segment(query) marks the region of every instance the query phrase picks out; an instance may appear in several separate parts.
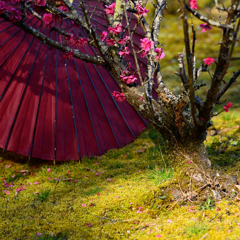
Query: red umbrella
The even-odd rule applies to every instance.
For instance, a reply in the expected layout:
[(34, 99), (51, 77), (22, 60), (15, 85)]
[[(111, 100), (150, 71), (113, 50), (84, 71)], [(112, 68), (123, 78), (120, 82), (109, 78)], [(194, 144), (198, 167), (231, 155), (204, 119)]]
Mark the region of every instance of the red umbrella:
[[(145, 120), (125, 101), (120, 103), (115, 101), (111, 93), (115, 90), (119, 90), (118, 84), (110, 73), (105, 69), (77, 59), (67, 60), (63, 58), (63, 53), (44, 44), (11, 23), (0, 18), (0, 147), (26, 156), (59, 161), (79, 159), (103, 154), (110, 149), (119, 148), (134, 140), (146, 126)], [(94, 1), (88, 1), (90, 12), (98, 4), (97, 11), (93, 17), (93, 23), (97, 29), (98, 34), (107, 29), (105, 18), (98, 13), (104, 13), (102, 4)], [(49, 33), (50, 28), (45, 28), (39, 20), (30, 16), (27, 21), (29, 25), (58, 40), (63, 41), (62, 37), (53, 31)], [(62, 20), (56, 17), (55, 22), (57, 26), (68, 27), (71, 23), (67, 20)], [(78, 48), (84, 53), (94, 55), (94, 49), (90, 46)], [(83, 29), (73, 26), (68, 32), (85, 35)], [(134, 41), (139, 44), (143, 34), (143, 30), (139, 29)], [(35, 7), (36, 11), (41, 15), (46, 12), (43, 8)]]

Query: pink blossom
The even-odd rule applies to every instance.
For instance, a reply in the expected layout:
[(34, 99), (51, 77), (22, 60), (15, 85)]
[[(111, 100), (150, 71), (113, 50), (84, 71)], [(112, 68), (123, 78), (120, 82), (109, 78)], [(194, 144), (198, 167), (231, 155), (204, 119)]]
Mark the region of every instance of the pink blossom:
[(45, 0), (35, 0), (35, 4), (37, 4), (39, 6), (45, 6), (46, 3)]
[(6, 194), (10, 194), (10, 191), (6, 191)]
[(109, 6), (105, 5), (106, 8), (105, 11), (107, 15), (112, 15), (113, 17), (116, 3), (114, 3), (110, 5)]
[(74, 180), (74, 182), (78, 182), (78, 180)]
[(135, 7), (138, 12), (137, 14), (138, 14), (140, 18), (142, 17), (146, 17), (148, 12), (150, 11), (148, 10), (147, 9), (142, 7), (139, 3), (136, 3), (136, 7)]
[(126, 57), (130, 52), (129, 51), (127, 46), (126, 48), (119, 52), (119, 55), (122, 56)]
[(167, 219), (167, 223), (172, 223), (172, 220), (169, 219), (168, 221)]
[(47, 172), (51, 172), (51, 169), (49, 168), (48, 167)]
[(156, 235), (157, 238), (160, 238), (162, 236), (160, 235)]
[(163, 52), (162, 48), (156, 48), (154, 51), (157, 53), (156, 60), (159, 60), (165, 57), (165, 53)]
[(68, 169), (67, 174), (70, 174), (70, 171)]
[(116, 34), (116, 35), (121, 33), (122, 32), (122, 28), (123, 26), (119, 24), (121, 23), (119, 23), (114, 27), (109, 27), (108, 29), (110, 33), (115, 34)]
[(73, 58), (74, 52), (72, 51), (68, 52), (65, 52), (63, 56), (64, 58), (69, 60)]
[(207, 32), (205, 31), (209, 30), (213, 28), (207, 23), (203, 24), (200, 25), (200, 26), (202, 29), (203, 27), (202, 32)]
[(7, 6), (4, 2), (0, 1), (0, 14), (5, 12), (7, 8)]
[(37, 233), (38, 236), (42, 235), (42, 233)]
[[(121, 102), (125, 100), (126, 98), (125, 99), (124, 94), (117, 91), (114, 91), (112, 94), (112, 95), (115, 99), (116, 100), (119, 102)], [(111, 181), (112, 180), (108, 178), (107, 181)]]
[(12, 178), (16, 177), (14, 176), (16, 175), (12, 175)]
[(100, 195), (99, 191), (97, 194), (98, 195)]
[(65, 6), (61, 6), (60, 5), (59, 10), (66, 12), (68, 12), (68, 8)]
[(80, 205), (83, 207), (87, 207), (87, 205), (85, 204)]
[(233, 105), (231, 102), (229, 103), (227, 103), (223, 108), (224, 111), (227, 112), (229, 111), (229, 107), (230, 109)]
[(192, 9), (198, 9), (197, 5), (197, 1), (195, 0), (189, 0), (190, 6)]
[(230, 108), (234, 105), (231, 103), (232, 102), (228, 103), (225, 105), (229, 108)]
[(48, 178), (48, 180), (51, 180), (51, 178)]
[(225, 112), (229, 112), (228, 107), (225, 105), (223, 108), (223, 109)]
[(132, 66), (130, 62), (128, 62), (127, 66), (127, 70), (131, 69)]
[(115, 196), (115, 198), (119, 198), (119, 196)]
[(129, 203), (129, 205), (132, 205), (134, 203)]
[(40, 184), (38, 182), (34, 182), (34, 185)]
[(154, 42), (148, 39), (149, 38), (143, 38), (145, 39), (140, 39), (141, 43), (141, 47), (145, 52), (149, 52), (150, 49), (154, 47)]
[(111, 181), (113, 179), (107, 178), (107, 181)]
[(88, 43), (88, 39), (84, 37), (85, 38), (81, 38), (75, 41), (77, 42), (75, 42), (76, 46), (80, 47), (78, 46), (86, 46)]
[(46, 14), (48, 13), (44, 14), (43, 17), (43, 23), (47, 26), (51, 27), (53, 24), (53, 17), (51, 13)]
[(95, 164), (99, 164), (97, 161)]
[(109, 46), (114, 46), (116, 43), (117, 42), (113, 39), (107, 39), (106, 44)]
[(143, 207), (138, 207), (139, 210), (143, 209)]
[(8, 10), (9, 14), (10, 12), (10, 17), (9, 15), (10, 20), (14, 22), (19, 21), (21, 20), (22, 14), (22, 10), (19, 10), (18, 8), (18, 10), (13, 7), (9, 7)]
[(96, 174), (97, 175), (101, 174), (102, 173), (98, 171)]
[(91, 227), (92, 226), (91, 223), (87, 223), (88, 227)]
[(204, 63), (209, 66), (212, 64), (210, 63), (212, 63), (216, 60), (213, 58), (208, 57), (205, 59), (203, 59)]
[(142, 213), (142, 211), (137, 211), (137, 213)]
[(106, 31), (103, 31), (101, 34), (101, 39), (103, 42), (106, 38), (108, 34)]
[(118, 43), (123, 45), (123, 44), (127, 43), (130, 39), (130, 36), (126, 36), (125, 38), (119, 40)]
[(126, 76), (120, 75), (120, 79), (128, 84), (131, 84), (133, 83), (138, 79), (133, 75)]
[(193, 161), (188, 161), (188, 164), (191, 164), (192, 162)]

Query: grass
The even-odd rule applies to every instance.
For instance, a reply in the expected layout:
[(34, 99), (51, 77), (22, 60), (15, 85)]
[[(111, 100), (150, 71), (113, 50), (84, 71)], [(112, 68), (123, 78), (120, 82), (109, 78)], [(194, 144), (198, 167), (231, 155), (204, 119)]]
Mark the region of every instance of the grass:
[[(240, 201), (224, 199), (218, 202), (209, 199), (198, 205), (191, 203), (175, 203), (172, 198), (165, 190), (174, 185), (179, 175), (178, 169), (169, 168), (161, 137), (151, 128), (144, 131), (137, 140), (118, 150), (111, 150), (106, 154), (100, 157), (84, 159), (82, 164), (73, 161), (54, 165), (49, 161), (34, 159), (30, 162), (24, 157), (8, 152), (0, 155), (0, 179), (14, 186), (0, 185), (0, 239), (95, 239), (156, 239), (160, 234), (162, 239), (200, 239), (206, 235), (208, 240), (223, 239), (238, 239), (240, 235), (240, 215), (239, 211)], [(239, 176), (240, 162), (240, 115), (238, 109), (231, 109), (229, 113), (224, 112), (213, 119), (214, 126), (208, 132), (216, 131), (217, 135), (208, 136), (206, 144), (213, 167), (225, 173)], [(226, 122), (226, 113), (232, 117)], [(15, 191), (21, 187), (26, 188), (18, 192)], [(163, 159), (160, 153), (160, 146), (163, 152)], [(63, 236), (64, 231), (68, 233)]]

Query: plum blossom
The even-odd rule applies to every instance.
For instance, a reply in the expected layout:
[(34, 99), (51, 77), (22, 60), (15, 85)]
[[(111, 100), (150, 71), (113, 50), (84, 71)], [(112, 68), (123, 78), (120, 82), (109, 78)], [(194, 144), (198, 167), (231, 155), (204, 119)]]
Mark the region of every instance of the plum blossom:
[(53, 24), (53, 17), (51, 13), (46, 14), (48, 13), (44, 14), (43, 17), (43, 23), (47, 26), (51, 27)]
[(149, 38), (143, 38), (145, 39), (140, 39), (141, 43), (141, 47), (145, 52), (149, 52), (150, 49), (154, 47), (154, 42), (148, 39)]
[[(112, 95), (115, 99), (116, 100), (119, 102), (121, 102), (125, 100), (126, 98), (125, 99), (124, 94), (116, 91), (115, 90), (112, 94)], [(111, 181), (112, 180), (108, 178), (107, 181)]]
[(39, 6), (45, 6), (46, 4), (45, 0), (35, 0), (35, 4), (37, 4)]
[(198, 9), (197, 5), (197, 1), (195, 0), (189, 0), (190, 6), (192, 9)]
[(103, 42), (106, 38), (108, 34), (106, 31), (103, 31), (101, 34), (101, 39)]
[(224, 111), (226, 112), (230, 111), (229, 110), (233, 105), (231, 102), (229, 103), (227, 103), (223, 108)]
[(133, 75), (126, 76), (120, 75), (120, 79), (128, 84), (131, 84), (133, 83), (138, 79)]
[(128, 36), (124, 37), (124, 38), (119, 40), (118, 43), (123, 45), (123, 44), (127, 43), (130, 39), (130, 36)]
[(212, 63), (216, 60), (213, 58), (207, 57), (209, 58), (203, 59), (203, 60), (206, 65), (210, 66), (211, 64)]
[(143, 38), (145, 39), (140, 39), (141, 43), (141, 47), (143, 52), (142, 51), (141, 57), (143, 57), (147, 56), (147, 55), (150, 50), (150, 49), (154, 47), (154, 42), (148, 39), (149, 38)]
[(60, 5), (59, 10), (66, 12), (68, 12), (68, 8), (65, 6), (61, 6)]
[(109, 6), (105, 5), (106, 8), (105, 11), (107, 15), (112, 15), (113, 17), (116, 3), (114, 3), (110, 5)]
[(165, 53), (163, 52), (162, 48), (156, 48), (154, 51), (157, 53), (156, 60), (159, 60), (165, 57)]
[(129, 51), (127, 46), (126, 48), (119, 52), (119, 55), (122, 56), (126, 57), (130, 52)]
[(113, 39), (107, 39), (106, 44), (109, 46), (114, 46), (116, 43), (117, 42)]
[(135, 7), (138, 12), (137, 14), (138, 14), (140, 18), (142, 17), (146, 17), (148, 12), (150, 11), (148, 10), (147, 9), (142, 7), (139, 3), (136, 3), (136, 7)]
[(4, 2), (0, 1), (0, 14), (5, 12), (7, 8), (7, 6)]
[(9, 19), (10, 17), (10, 20), (14, 22), (22, 20), (21, 19), (22, 15), (22, 11), (20, 10), (18, 10), (13, 7), (9, 7), (8, 10), (8, 11), (10, 14)]
[(88, 42), (88, 40), (85, 36), (84, 38), (81, 38), (75, 41), (77, 42), (75, 42), (76, 46), (80, 47), (78, 46), (86, 46)]
[(122, 32), (122, 28), (123, 26), (119, 24), (121, 23), (119, 23), (114, 27), (108, 27), (108, 29), (110, 33), (118, 35), (119, 34)]
[(47, 172), (51, 172), (51, 169), (49, 168), (48, 167)]
[(202, 27), (202, 32), (207, 32), (205, 31), (210, 30), (213, 28), (207, 23), (203, 24), (200, 24), (201, 29)]
[[(73, 58), (74, 52), (72, 51), (68, 52), (65, 52), (63, 56), (64, 58), (69, 60)], [(70, 171), (66, 171), (69, 172), (70, 174)]]

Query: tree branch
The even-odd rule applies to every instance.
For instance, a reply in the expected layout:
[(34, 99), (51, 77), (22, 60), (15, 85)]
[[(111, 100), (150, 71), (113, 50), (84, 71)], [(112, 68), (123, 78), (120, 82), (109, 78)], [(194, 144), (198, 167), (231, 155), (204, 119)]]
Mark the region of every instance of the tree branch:
[(233, 29), (233, 26), (226, 24), (222, 24), (218, 22), (211, 20), (206, 17), (205, 17), (199, 13), (195, 10), (191, 8), (186, 4), (185, 5), (186, 9), (196, 17), (200, 20), (204, 22), (209, 24), (210, 25), (218, 28), (227, 29)]
[(180, 0), (182, 17), (183, 23), (184, 36), (184, 40), (185, 44), (187, 61), (188, 67), (188, 79), (189, 95), (191, 107), (191, 111), (194, 122), (196, 125), (201, 126), (202, 124), (199, 120), (196, 115), (196, 109), (195, 96), (193, 83), (194, 81), (193, 68), (193, 64), (192, 59), (193, 61), (192, 54), (190, 48), (189, 34), (188, 29), (188, 25), (185, 4), (185, 0)]
[[(49, 45), (63, 52), (68, 52), (73, 51), (74, 53), (74, 57), (82, 60), (89, 63), (93, 63), (97, 65), (102, 65), (102, 66), (106, 65), (106, 63), (101, 57), (95, 56), (90, 56), (86, 54), (81, 53), (79, 50), (75, 49), (71, 49), (71, 48), (48, 37), (39, 31), (23, 22), (16, 22), (12, 23), (14, 24), (22, 29), (27, 33), (29, 33), (44, 43)], [(0, 17), (4, 18), (5, 20), (10, 21), (9, 17), (5, 14), (0, 14)]]
[(235, 73), (234, 73), (233, 77), (230, 79), (228, 83), (226, 83), (225, 87), (222, 89), (220, 93), (218, 93), (217, 100), (218, 103), (220, 99), (230, 87), (235, 81), (236, 83), (236, 80), (240, 74), (240, 69)]

